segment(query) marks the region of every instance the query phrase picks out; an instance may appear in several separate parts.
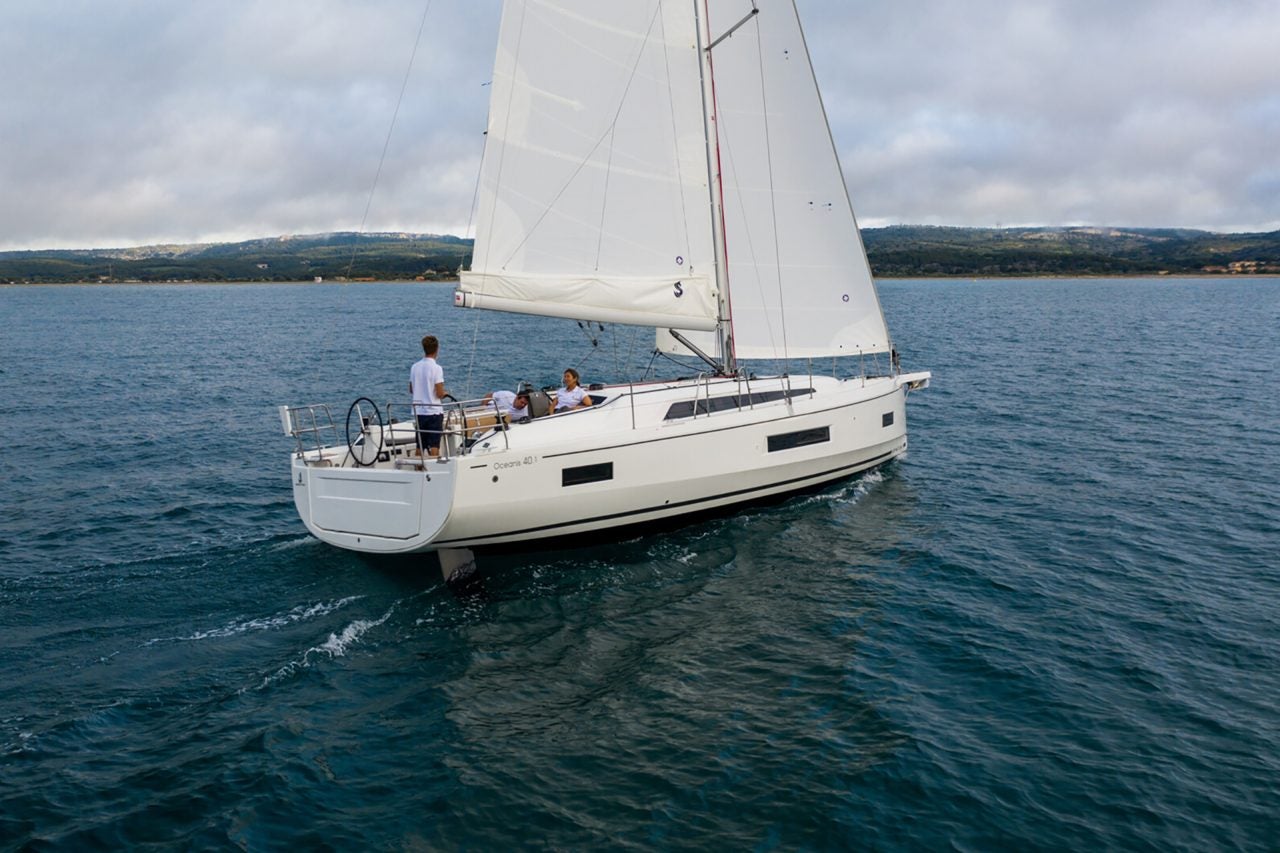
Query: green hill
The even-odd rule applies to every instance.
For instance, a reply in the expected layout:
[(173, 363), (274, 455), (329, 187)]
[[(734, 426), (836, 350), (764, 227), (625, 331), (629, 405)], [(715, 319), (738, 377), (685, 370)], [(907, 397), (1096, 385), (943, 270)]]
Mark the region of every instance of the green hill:
[(876, 276), (881, 277), (947, 276), (1134, 275), (1186, 274), (1280, 273), (1280, 232), (1257, 234), (1224, 234), (1182, 229), (1052, 228), (981, 229), (922, 226), (897, 226), (863, 230), (864, 241)]
[(329, 280), (451, 278), (470, 253), (471, 241), (450, 236), (411, 234), (365, 234), (345, 233), (270, 238), (235, 243), (140, 247), (136, 248), (10, 252), (0, 253), (0, 282), (197, 281), (309, 281), (317, 277)]
[[(879, 277), (961, 277), (1280, 273), (1280, 232), (1225, 234), (1180, 229), (1036, 228), (983, 229), (927, 226), (896, 226), (863, 230), (863, 237), (874, 273)], [(234, 243), (150, 246), (138, 248), (0, 252), (0, 283), (221, 281), (399, 280), (452, 278), (471, 253), (471, 241), (452, 236), (392, 233), (343, 233), (280, 237)]]

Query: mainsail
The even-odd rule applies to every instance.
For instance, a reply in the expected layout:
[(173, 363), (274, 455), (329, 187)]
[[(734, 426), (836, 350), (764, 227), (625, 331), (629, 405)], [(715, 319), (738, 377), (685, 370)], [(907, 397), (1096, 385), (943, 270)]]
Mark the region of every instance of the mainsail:
[(478, 307), (592, 320), (711, 330), (718, 320), (697, 45), (691, 3), (626, 0), (509, 0), (504, 6), (477, 207), (477, 235), (471, 270), (463, 273), (456, 301)]
[[(889, 350), (889, 338), (851, 208), (793, 0), (508, 0), (504, 8), (478, 199), (475, 256), (454, 297), (459, 305), (656, 327), (659, 348), (681, 349), (666, 329), (680, 329), (699, 346), (724, 358), (713, 331), (731, 318), (736, 358), (771, 358), (852, 355)], [(717, 271), (715, 241), (722, 238), (726, 259)], [(723, 234), (712, 216), (722, 206)]]

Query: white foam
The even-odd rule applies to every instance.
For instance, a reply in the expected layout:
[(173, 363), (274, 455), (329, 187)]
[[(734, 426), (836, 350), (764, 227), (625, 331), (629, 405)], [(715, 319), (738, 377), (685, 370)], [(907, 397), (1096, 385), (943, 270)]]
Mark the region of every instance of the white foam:
[(319, 645), (308, 648), (297, 658), (287, 663), (273, 674), (264, 678), (257, 689), (262, 689), (291, 676), (300, 670), (311, 667), (313, 656), (326, 655), (331, 659), (341, 657), (369, 631), (385, 623), (395, 610), (399, 602), (393, 604), (380, 618), (373, 620), (357, 620), (349, 624), (339, 633), (330, 633), (327, 639)]
[(855, 482), (852, 490), (836, 496), (836, 503), (851, 504), (856, 503), (869, 494), (873, 488), (884, 482), (884, 474), (879, 468), (862, 476)]
[(269, 550), (275, 552), (291, 550), (303, 547), (310, 547), (318, 541), (313, 536), (299, 536), (298, 538), (275, 543), (270, 546)]
[(34, 745), (31, 741), (34, 736), (34, 731), (18, 731), (16, 734), (16, 739), (7, 743), (0, 744), (0, 756), (20, 753), (34, 749)]
[(390, 610), (378, 620), (358, 620), (347, 626), (340, 635), (331, 633), (327, 641), (319, 646), (312, 648), (307, 652), (324, 652), (329, 653), (331, 657), (340, 657), (345, 655), (347, 649), (371, 629), (384, 623), (391, 614)]
[(351, 596), (339, 600), (308, 605), (299, 605), (284, 613), (272, 616), (243, 620), (238, 620), (219, 627), (195, 633), (187, 636), (151, 639), (143, 645), (149, 646), (161, 642), (187, 642), (229, 637), (254, 631), (262, 631), (278, 629), (294, 623), (304, 621), (334, 612), (364, 596)]

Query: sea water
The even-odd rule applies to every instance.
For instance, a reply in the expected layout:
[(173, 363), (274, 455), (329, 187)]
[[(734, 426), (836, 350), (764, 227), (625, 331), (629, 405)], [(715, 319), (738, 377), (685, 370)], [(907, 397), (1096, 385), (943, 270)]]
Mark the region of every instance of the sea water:
[[(1277, 849), (1280, 810), (1280, 280), (1237, 279), (883, 281), (880, 295), (905, 368), (933, 370), (933, 386), (908, 400), (911, 452), (897, 463), (816, 494), (608, 547), (575, 547), (483, 560), (480, 584), (461, 595), (444, 586), (431, 556), (370, 560), (309, 538), (293, 508), (277, 405), (330, 402), (339, 421), (356, 396), (402, 401), (422, 334), (438, 334), (449, 390), (476, 395), (523, 380), (550, 385), (572, 364), (591, 382), (641, 376), (650, 368), (651, 333), (451, 309), (449, 287), (429, 284), (0, 287), (0, 848), (493, 849)], [(651, 370), (666, 376), (698, 370), (660, 362)], [(791, 371), (830, 370), (831, 364), (791, 363)]]

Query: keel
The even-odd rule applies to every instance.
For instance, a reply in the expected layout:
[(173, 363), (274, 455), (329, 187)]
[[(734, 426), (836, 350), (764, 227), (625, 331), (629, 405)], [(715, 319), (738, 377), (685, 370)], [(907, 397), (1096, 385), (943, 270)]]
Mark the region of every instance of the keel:
[(476, 560), (474, 552), (469, 549), (441, 549), (436, 552), (439, 560), (443, 578), (447, 584), (454, 585), (465, 581), (476, 572)]

